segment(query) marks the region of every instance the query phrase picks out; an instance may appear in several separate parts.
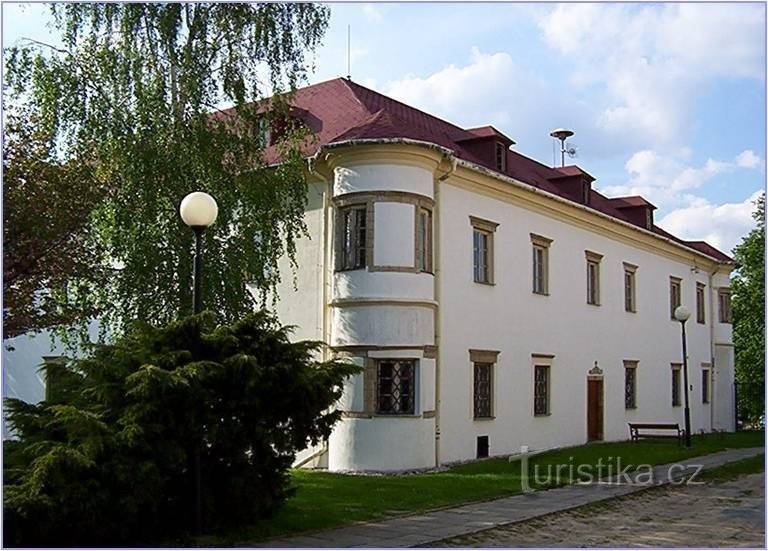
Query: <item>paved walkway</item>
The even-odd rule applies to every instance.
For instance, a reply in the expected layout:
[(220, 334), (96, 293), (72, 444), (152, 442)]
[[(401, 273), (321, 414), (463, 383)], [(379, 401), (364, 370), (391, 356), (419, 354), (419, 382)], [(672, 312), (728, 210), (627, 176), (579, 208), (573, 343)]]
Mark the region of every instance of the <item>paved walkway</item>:
[[(338, 548), (361, 547), (390, 548), (413, 547), (525, 520), (648, 489), (648, 484), (614, 483), (604, 484), (570, 485), (550, 490), (519, 494), (505, 498), (439, 510), (411, 516), (391, 518), (383, 521), (350, 525), (312, 534), (290, 537), (262, 542), (260, 547), (277, 548)], [(708, 469), (764, 453), (764, 448), (742, 448), (688, 459), (675, 464), (686, 467), (670, 469), (671, 465), (662, 465), (653, 469), (653, 484), (658, 485), (674, 482), (695, 473), (701, 467)]]
[(722, 481), (710, 481), (704, 484), (680, 485), (664, 485), (650, 490), (547, 515), (526, 521), (508, 524), (488, 530), (430, 543), (428, 547), (491, 548), (610, 548), (765, 548), (765, 472), (760, 472)]

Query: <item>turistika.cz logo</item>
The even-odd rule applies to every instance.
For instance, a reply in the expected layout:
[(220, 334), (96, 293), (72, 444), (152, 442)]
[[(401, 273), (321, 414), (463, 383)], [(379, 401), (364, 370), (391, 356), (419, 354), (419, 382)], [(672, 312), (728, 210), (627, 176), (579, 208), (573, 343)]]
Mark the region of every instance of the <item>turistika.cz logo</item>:
[(542, 464), (530, 461), (530, 459), (544, 452), (530, 452), (528, 446), (522, 446), (520, 454), (509, 458), (510, 462), (520, 462), (522, 491), (531, 492), (537, 488), (561, 486), (567, 484), (592, 485), (590, 484), (647, 486), (664, 483), (677, 484), (701, 484), (696, 480), (703, 465), (678, 463), (656, 468), (649, 464), (625, 464), (620, 457), (599, 458), (596, 463), (577, 463), (572, 455), (567, 462), (559, 464)]

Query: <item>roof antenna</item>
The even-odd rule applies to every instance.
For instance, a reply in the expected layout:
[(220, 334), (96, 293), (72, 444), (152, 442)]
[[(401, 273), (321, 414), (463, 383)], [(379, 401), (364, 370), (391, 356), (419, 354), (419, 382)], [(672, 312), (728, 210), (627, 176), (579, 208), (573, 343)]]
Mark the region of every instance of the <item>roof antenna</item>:
[(347, 80), (351, 80), (351, 25), (348, 25), (347, 48)]
[(561, 167), (565, 167), (565, 156), (567, 152), (570, 158), (576, 156), (577, 151), (575, 147), (567, 147), (565, 141), (575, 133), (569, 129), (559, 128), (552, 131), (549, 135), (561, 141), (561, 146), (560, 150), (561, 154)]

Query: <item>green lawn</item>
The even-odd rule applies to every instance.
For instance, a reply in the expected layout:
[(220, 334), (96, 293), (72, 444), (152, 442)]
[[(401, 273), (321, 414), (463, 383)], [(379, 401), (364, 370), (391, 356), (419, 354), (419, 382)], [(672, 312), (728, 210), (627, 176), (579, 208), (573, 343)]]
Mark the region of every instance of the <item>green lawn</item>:
[(756, 456), (739, 461), (727, 464), (705, 472), (697, 478), (701, 481), (722, 481), (729, 480), (744, 475), (765, 472), (765, 455), (761, 454)]
[[(444, 472), (393, 476), (361, 476), (334, 474), (320, 471), (294, 470), (293, 481), (297, 489), (296, 495), (287, 502), (275, 517), (258, 522), (239, 533), (213, 537), (204, 544), (229, 545), (307, 531), (315, 531), (345, 524), (506, 496), (521, 492), (520, 464), (503, 459), (491, 459), (458, 466)], [(763, 432), (740, 432), (736, 433), (694, 436), (692, 449), (681, 448), (674, 440), (607, 443), (598, 443), (546, 452), (531, 459), (530, 466), (538, 465), (545, 470), (547, 465), (596, 465), (599, 459), (614, 464), (619, 456), (623, 465), (662, 464), (732, 448), (764, 446)]]

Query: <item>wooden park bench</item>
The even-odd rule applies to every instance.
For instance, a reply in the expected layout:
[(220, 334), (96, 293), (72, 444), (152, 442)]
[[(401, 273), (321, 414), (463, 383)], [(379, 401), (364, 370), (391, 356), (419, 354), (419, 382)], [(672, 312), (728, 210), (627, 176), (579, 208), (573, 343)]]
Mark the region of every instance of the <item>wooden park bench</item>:
[(682, 444), (685, 431), (679, 427), (679, 423), (628, 423), (629, 427), (631, 441), (635, 442), (642, 438), (676, 438), (680, 444)]

